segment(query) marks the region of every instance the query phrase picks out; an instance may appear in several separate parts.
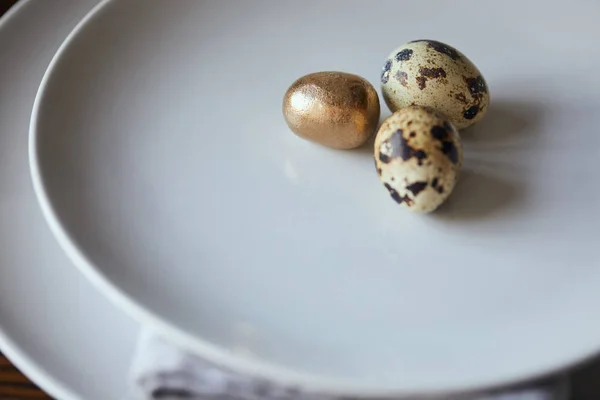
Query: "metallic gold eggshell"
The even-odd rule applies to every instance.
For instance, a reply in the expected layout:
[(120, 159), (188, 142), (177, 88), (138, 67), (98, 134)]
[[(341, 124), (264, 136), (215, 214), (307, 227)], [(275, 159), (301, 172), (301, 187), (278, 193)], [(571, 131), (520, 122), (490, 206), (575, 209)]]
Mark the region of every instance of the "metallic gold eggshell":
[(286, 122), (291, 130), (300, 137), (336, 149), (352, 149), (360, 146), (371, 138), (377, 127), (380, 114), (379, 98), (375, 89), (368, 81), (356, 75), (340, 72), (319, 72), (304, 76), (294, 82), (286, 92), (283, 102), (283, 112)]

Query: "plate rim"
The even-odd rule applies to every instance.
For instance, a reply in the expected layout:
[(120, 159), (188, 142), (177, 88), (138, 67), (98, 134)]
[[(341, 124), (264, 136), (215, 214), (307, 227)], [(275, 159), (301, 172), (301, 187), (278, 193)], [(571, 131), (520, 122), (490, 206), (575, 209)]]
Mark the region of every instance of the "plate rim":
[(48, 90), (48, 86), (62, 59), (74, 42), (85, 30), (88, 24), (97, 18), (118, 0), (101, 0), (74, 28), (60, 46), (48, 66), (36, 94), (32, 110), (29, 131), (28, 153), (31, 177), (35, 194), (45, 219), (52, 233), (70, 260), (93, 285), (118, 308), (143, 325), (147, 326), (176, 345), (210, 361), (242, 373), (269, 380), (320, 395), (361, 398), (391, 398), (408, 400), (414, 396), (434, 396), (461, 395), (488, 391), (522, 382), (539, 379), (586, 362), (600, 353), (600, 340), (590, 349), (558, 359), (554, 363), (524, 371), (519, 371), (477, 382), (461, 383), (433, 388), (409, 388), (405, 390), (389, 389), (379, 389), (371, 384), (358, 384), (352, 380), (325, 378), (312, 374), (294, 371), (288, 367), (279, 366), (275, 363), (258, 359), (249, 359), (236, 354), (224, 347), (197, 336), (162, 317), (135, 299), (103, 273), (84, 253), (64, 227), (54, 208), (51, 198), (47, 192), (38, 156), (38, 141), (39, 113)]
[[(0, 348), (2, 352), (10, 362), (20, 370), (26, 373), (27, 377), (43, 390), (54, 397), (66, 400), (81, 400), (82, 398), (71, 390), (66, 384), (55, 378), (45, 368), (41, 366), (22, 350), (0, 325)], [(16, 3), (4, 14), (0, 18), (0, 34), (2, 34), (6, 26), (20, 14), (26, 11), (28, 8), (37, 3), (35, 0), (21, 0)]]
[[(77, 396), (61, 382), (52, 378), (49, 373), (39, 366), (17, 346), (5, 332), (0, 327), (0, 347), (3, 353), (17, 368), (26, 372), (28, 377), (44, 390), (56, 397), (67, 400), (80, 400)], [(0, 19), (0, 35), (4, 29), (6, 25), (31, 4), (34, 3), (34, 0), (22, 0), (12, 6)]]

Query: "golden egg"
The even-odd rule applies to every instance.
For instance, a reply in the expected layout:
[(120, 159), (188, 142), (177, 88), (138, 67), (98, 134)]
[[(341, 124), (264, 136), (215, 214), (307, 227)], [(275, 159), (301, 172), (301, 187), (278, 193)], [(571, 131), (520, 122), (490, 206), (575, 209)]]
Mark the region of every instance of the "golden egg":
[(283, 114), (290, 129), (299, 137), (336, 149), (352, 149), (360, 146), (369, 140), (377, 129), (380, 113), (380, 106), (377, 93), (373, 86), (366, 80), (356, 75), (340, 72), (319, 72), (304, 76), (294, 82), (286, 92), (283, 103)]

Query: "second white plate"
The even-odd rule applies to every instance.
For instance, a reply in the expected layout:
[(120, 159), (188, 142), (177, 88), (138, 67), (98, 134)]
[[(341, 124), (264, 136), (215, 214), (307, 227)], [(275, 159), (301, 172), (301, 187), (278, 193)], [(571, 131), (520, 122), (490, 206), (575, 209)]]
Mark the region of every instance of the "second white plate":
[(63, 253), (50, 232), (39, 209), (31, 184), (27, 156), (27, 135), (34, 96), (47, 66), (55, 52), (74, 26), (98, 2), (94, 0), (55, 0), (51, 1), (21, 0), (0, 21), (0, 63), (4, 72), (0, 75), (0, 264), (0, 350), (25, 373), (53, 397), (62, 400), (114, 400), (122, 398), (127, 392), (128, 373), (134, 352), (139, 326), (127, 316), (116, 309), (88, 282)]
[[(309, 389), (351, 395), (407, 394), (473, 388), (540, 374), (573, 362), (600, 348), (600, 321), (596, 317), (600, 299), (600, 257), (596, 251), (599, 190), (596, 175), (600, 144), (594, 112), (600, 107), (599, 55), (591, 50), (599, 33), (593, 18), (600, 13), (600, 4), (585, 1), (541, 9), (537, 1), (510, 2), (489, 4), (482, 10), (479, 2), (352, 2), (232, 2), (111, 1), (84, 22), (62, 47), (46, 75), (33, 110), (31, 152), (34, 182), (50, 225), (71, 258), (109, 296), (129, 312), (179, 343), (221, 364)], [(403, 41), (429, 37), (453, 44), (473, 59), (489, 81), (493, 102), (486, 120), (464, 136), (466, 162), (463, 176), (447, 207), (432, 216), (411, 216), (389, 199), (376, 176), (370, 151), (333, 151), (302, 141), (289, 132), (281, 115), (281, 99), (288, 85), (303, 74), (320, 70), (344, 70), (362, 75), (377, 83), (386, 54)], [(560, 17), (562, 30), (556, 31), (554, 17)]]

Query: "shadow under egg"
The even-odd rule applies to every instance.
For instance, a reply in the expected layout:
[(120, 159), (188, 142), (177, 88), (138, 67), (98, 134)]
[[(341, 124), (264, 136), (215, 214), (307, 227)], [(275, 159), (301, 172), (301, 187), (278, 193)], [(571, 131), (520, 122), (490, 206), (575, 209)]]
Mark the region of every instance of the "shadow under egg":
[(541, 127), (544, 119), (551, 110), (549, 106), (538, 102), (528, 102), (523, 100), (493, 99), (486, 116), (481, 122), (461, 131), (461, 138), (465, 147), (465, 152), (474, 152), (482, 150), (491, 151), (498, 149), (526, 146), (530, 146), (541, 137)]
[(431, 214), (434, 218), (459, 222), (467, 222), (480, 219), (495, 218), (501, 214), (515, 208), (524, 200), (526, 193), (526, 186), (502, 177), (473, 170), (462, 170), (461, 176), (448, 200)]

